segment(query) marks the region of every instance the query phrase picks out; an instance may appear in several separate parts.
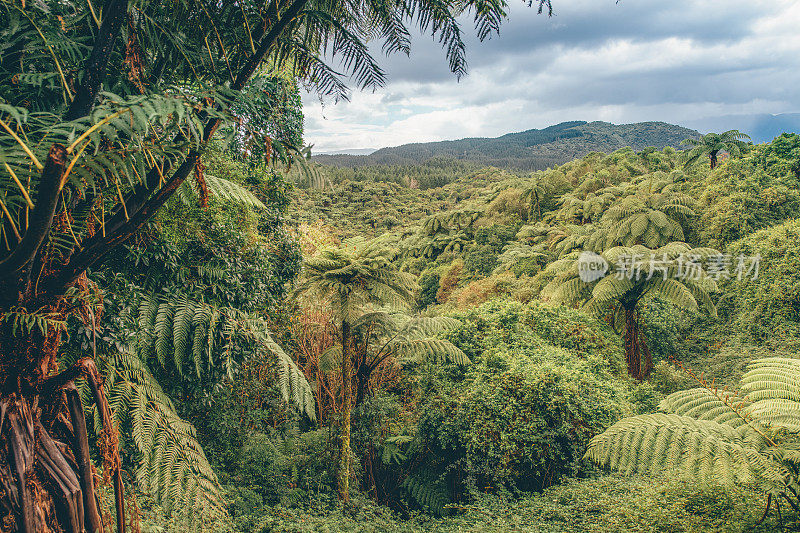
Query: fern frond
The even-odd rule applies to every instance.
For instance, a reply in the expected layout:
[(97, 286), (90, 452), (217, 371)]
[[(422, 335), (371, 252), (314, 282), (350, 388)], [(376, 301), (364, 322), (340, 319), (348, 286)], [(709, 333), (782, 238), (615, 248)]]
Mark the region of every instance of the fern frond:
[(744, 410), (750, 406), (750, 402), (729, 391), (717, 391), (723, 398), (719, 397), (706, 388), (694, 388), (673, 393), (666, 397), (659, 405), (659, 409), (666, 412), (703, 420), (709, 420), (737, 428), (747, 423), (735, 412), (731, 405), (740, 410)]
[(104, 361), (102, 370), (107, 377), (106, 382), (107, 395), (118, 423), (128, 419), (131, 424), (133, 441), (139, 458), (136, 470), (136, 478), (142, 490), (152, 495), (161, 506), (168, 510), (189, 510), (188, 523), (194, 525), (205, 523), (214, 518), (228, 516), (220, 484), (197, 439), (193, 426), (177, 416), (173, 402), (163, 391), (142, 361), (132, 354), (122, 352)]
[(786, 468), (754, 447), (749, 446), (739, 431), (727, 424), (721, 424), (711, 420), (701, 420), (673, 414), (652, 414), (626, 418), (616, 423), (602, 434), (592, 438), (585, 457), (629, 475), (633, 473), (654, 473), (678, 471), (707, 483), (722, 483), (731, 486), (738, 484), (752, 484), (767, 492), (776, 492), (786, 488), (790, 474)]
[(425, 472), (420, 472), (407, 477), (404, 481), (402, 486), (417, 504), (438, 516), (444, 515), (445, 511), (445, 506), (449, 504), (451, 500), (450, 492), (438, 476)]

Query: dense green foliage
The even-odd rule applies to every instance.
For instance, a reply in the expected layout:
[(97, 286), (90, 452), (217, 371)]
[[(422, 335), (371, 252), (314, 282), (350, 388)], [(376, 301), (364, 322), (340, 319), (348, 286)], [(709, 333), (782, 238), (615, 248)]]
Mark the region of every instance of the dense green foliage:
[[(461, 329), (450, 334), (457, 344), (472, 354), (475, 362), (463, 376), (444, 375), (428, 386), (419, 421), (424, 470), (442, 472), (455, 492), (486, 490), (538, 491), (560, 481), (563, 476), (577, 474), (581, 469), (581, 454), (589, 439), (618, 418), (625, 408), (624, 394), (613, 384), (609, 363), (602, 355), (619, 358), (618, 346), (601, 325), (567, 312), (554, 312), (533, 304), (525, 307), (515, 302), (484, 305), (466, 316)], [(576, 333), (567, 337), (565, 330)]]
[[(191, 356), (182, 377), (171, 346), (163, 366), (153, 345), (151, 372), (167, 385), (163, 393), (186, 399), (175, 412), (196, 423), (192, 435), (203, 448), (234, 531), (718, 531), (768, 531), (795, 524), (798, 515), (784, 502), (780, 519), (774, 509), (781, 492), (792, 494), (771, 464), (794, 460), (794, 425), (774, 426), (790, 420), (783, 395), (769, 401), (769, 362), (774, 355), (791, 358), (798, 339), (795, 247), (800, 241), (796, 220), (794, 152), (798, 136), (787, 135), (711, 169), (702, 160), (685, 168), (680, 152), (623, 149), (607, 155), (596, 153), (547, 171), (518, 175), (500, 170), (448, 166), (446, 184), (416, 188), (397, 167), (328, 171), (329, 188), (292, 188), (270, 172), (252, 171), (219, 153), (207, 172), (241, 184), (268, 207), (254, 209), (212, 199), (210, 210), (188, 210), (176, 199), (129, 253), (158, 269), (123, 268), (128, 259), (92, 276), (115, 289), (107, 307), (119, 330), (104, 325), (107, 339), (141, 335), (139, 322), (125, 322), (126, 311), (136, 318), (141, 299), (156, 288), (166, 294), (192, 294), (206, 304), (260, 315), (273, 326), (284, 327), (278, 340), (310, 382), (318, 424), (297, 414), (282, 394), (272, 351), (259, 349), (239, 326), (230, 377), (223, 366), (200, 367), (213, 380), (197, 383)], [(642, 254), (639, 280), (611, 277), (580, 284), (575, 259), (582, 250), (594, 250), (610, 261), (625, 250)], [(650, 250), (673, 261), (690, 252), (706, 259), (729, 253), (730, 277), (704, 270), (697, 279), (671, 279), (681, 266), (668, 266), (668, 283), (648, 260)], [(624, 302), (634, 302), (636, 325), (652, 359), (650, 377), (642, 382), (627, 378)], [(637, 439), (654, 450), (694, 449), (675, 461), (669, 477), (604, 477), (587, 457), (627, 472), (662, 473), (666, 468), (636, 461)], [(724, 383), (742, 380), (741, 394), (757, 395), (772, 412), (706, 389), (672, 363), (680, 359)], [(347, 467), (349, 506), (335, 503), (342, 486), (343, 358), (348, 355), (352, 409)], [(735, 275), (737, 257), (760, 255), (759, 278)], [(145, 526), (179, 527), (176, 514), (166, 522), (154, 506)], [(192, 263), (221, 269), (215, 278)], [(347, 322), (347, 350), (342, 350), (343, 323)], [(294, 281), (299, 268), (307, 268), (299, 286)], [(769, 492), (771, 511), (761, 523)], [(88, 346), (89, 331), (75, 336)], [(678, 466), (695, 475), (686, 482)]]
[[(461, 21), (470, 21), (481, 41), (496, 33), (506, 14), (504, 2), (337, 2), (310, 0), (255, 2), (43, 2), (0, 2), (0, 363), (0, 519), (3, 531), (95, 531), (115, 520), (146, 532), (387, 531), (764, 531), (798, 526), (800, 449), (799, 274), (800, 136), (788, 133), (757, 147), (736, 130), (706, 135), (660, 122), (623, 125), (574, 122), (499, 137), (400, 146), (362, 157), (331, 156), (307, 166), (299, 82), (336, 99), (347, 98), (346, 75), (362, 88), (380, 87), (386, 78), (367, 44), (380, 40), (386, 53), (409, 52), (412, 27), (439, 40), (454, 75), (467, 72)], [(604, 477), (605, 467), (643, 478)], [(549, 11), (549, 0), (527, 3)], [(325, 61), (341, 59), (341, 74)]]
[[(377, 425), (366, 449), (360, 440), (353, 449), (376, 480), (366, 483), (367, 491), (396, 508), (458, 515), (424, 527), (479, 529), (482, 522), (469, 522), (466, 517), (488, 512), (485, 493), (501, 494), (506, 508), (529, 504), (524, 491), (548, 488), (542, 498), (572, 476), (595, 476), (582, 457), (590, 440), (625, 416), (647, 417), (669, 398), (685, 397), (697, 381), (672, 363), (681, 359), (711, 377), (731, 383), (745, 375), (752, 360), (776, 355), (792, 358), (797, 336), (794, 250), (800, 242), (794, 218), (797, 214), (797, 135), (785, 134), (769, 144), (751, 147), (747, 154), (729, 157), (713, 170), (702, 160), (687, 165), (685, 155), (672, 149), (594, 153), (556, 168), (521, 176), (494, 169), (471, 171), (440, 187), (413, 189), (402, 179), (400, 167), (386, 167), (370, 176), (364, 166), (358, 182), (341, 181), (330, 190), (299, 191), (305, 199), (291, 208), (305, 224), (340, 235), (373, 237), (368, 246), (419, 278), (418, 306), (430, 315), (453, 316), (462, 324), (446, 336), (471, 360), (467, 367), (420, 366), (414, 382), (397, 381), (378, 396), (381, 416), (359, 415)], [(736, 509), (730, 495), (757, 487), (746, 476), (724, 489), (708, 479), (698, 479), (683, 503), (704, 517), (697, 522), (685, 515), (677, 530), (710, 528), (716, 508), (743, 530), (774, 527), (778, 516), (772, 513), (756, 527), (766, 502)], [(640, 280), (629, 282), (610, 276), (595, 284), (579, 282), (574, 260), (582, 249), (601, 253), (611, 263), (622, 252), (640, 253)], [(649, 380), (638, 384), (624, 379), (626, 337), (622, 304), (631, 300), (638, 334), (646, 344), (653, 365)], [(363, 213), (362, 205), (402, 213), (398, 227), (381, 226), (347, 214)], [(698, 278), (678, 278), (682, 256), (696, 254), (703, 265)], [(297, 514), (314, 524), (336, 520), (321, 502)], [(624, 530), (627, 518), (598, 518), (597, 525), (586, 522), (582, 530)], [(738, 260), (760, 256), (758, 278), (747, 268), (737, 274)], [(658, 514), (651, 509), (640, 515), (632, 502), (625, 509), (643, 525)], [(553, 298), (590, 303), (582, 310), (553, 306)], [(670, 267), (648, 263), (649, 251), (677, 262)], [(571, 481), (575, 495), (592, 491), (593, 481)], [(416, 528), (415, 518), (399, 527), (392, 515), (380, 515), (387, 527)], [(383, 464), (369, 463), (369, 445), (383, 456)], [(539, 529), (569, 530), (543, 521)], [(620, 455), (630, 440), (615, 440)], [(783, 521), (794, 517), (784, 501)], [(392, 195), (378, 194), (392, 186)]]

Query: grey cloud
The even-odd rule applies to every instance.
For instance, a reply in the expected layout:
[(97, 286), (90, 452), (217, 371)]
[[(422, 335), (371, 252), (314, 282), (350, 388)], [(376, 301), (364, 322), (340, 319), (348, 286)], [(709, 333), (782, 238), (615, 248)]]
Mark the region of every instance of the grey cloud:
[[(592, 0), (589, 4), (564, 0), (556, 3), (556, 15), (552, 18), (536, 14), (535, 10), (513, 3), (508, 20), (502, 27), (500, 36), (481, 43), (471, 34), (468, 22), (464, 24), (467, 47), (467, 58), (471, 69), (496, 63), (498, 58), (507, 59), (538, 51), (544, 66), (560, 47), (571, 48), (595, 48), (613, 40), (629, 40), (635, 42), (648, 42), (671, 37), (691, 39), (701, 44), (732, 43), (750, 34), (755, 21), (772, 12), (751, 2), (728, 3), (727, 9), (715, 9), (706, 2), (665, 2), (661, 0), (626, 0), (617, 5), (611, 0)], [(441, 46), (429, 37), (419, 35), (414, 39), (410, 58), (402, 55), (384, 57), (380, 61), (389, 75), (390, 82), (407, 81), (431, 82), (451, 79)], [(377, 46), (373, 49), (377, 54), (381, 53)]]

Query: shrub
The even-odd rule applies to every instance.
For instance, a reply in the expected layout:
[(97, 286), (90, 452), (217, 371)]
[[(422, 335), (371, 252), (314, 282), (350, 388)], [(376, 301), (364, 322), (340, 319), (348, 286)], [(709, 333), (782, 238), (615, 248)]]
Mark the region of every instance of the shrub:
[(498, 255), (493, 246), (488, 244), (477, 244), (472, 246), (470, 250), (464, 255), (464, 266), (467, 272), (476, 277), (486, 276), (490, 274), (497, 264), (497, 259)]
[(569, 350), (574, 354), (585, 358), (598, 357), (606, 361), (613, 372), (621, 371), (623, 355), (621, 340), (606, 324), (578, 310), (562, 306), (552, 307), (535, 300), (525, 304), (514, 301), (497, 299), (470, 310), (453, 315), (461, 321), (462, 325), (450, 334), (449, 338), (472, 359), (498, 350), (519, 352), (525, 354), (544, 345), (551, 345)]
[(503, 246), (510, 241), (514, 240), (521, 225), (519, 224), (506, 225), (502, 224), (495, 224), (478, 228), (475, 233), (475, 243), (482, 245), (487, 245), (491, 246), (495, 253), (499, 254), (502, 250)]
[(317, 430), (286, 438), (276, 437), (272, 438), (262, 433), (251, 434), (240, 451), (233, 477), (241, 489), (248, 489), (256, 493), (268, 504), (280, 502), (285, 504), (294, 502), (306, 494), (332, 492), (334, 485), (334, 476), (333, 457), (328, 444), (329, 432), (325, 430)]
[(584, 359), (564, 349), (544, 345), (526, 354), (496, 352), (477, 363), (463, 381), (443, 382), (423, 407), (419, 424), (419, 433), (429, 470), (443, 473), (457, 494), (465, 489), (490, 490), (540, 490), (560, 481), (563, 476), (578, 474), (581, 470), (582, 456), (590, 438), (614, 422), (624, 412), (624, 401), (615, 386), (604, 362), (596, 357)]
[(647, 345), (652, 355), (654, 363), (667, 359), (678, 356), (681, 345), (680, 338), (680, 331), (685, 319), (685, 312), (660, 297), (647, 299), (641, 307), (641, 315), (642, 331), (647, 341)]
[(528, 214), (528, 207), (521, 199), (521, 190), (513, 187), (501, 191), (494, 200), (490, 202), (486, 208), (486, 213), (491, 215), (495, 214), (510, 215), (515, 217), (520, 220), (526, 218)]
[(479, 305), (497, 296), (506, 295), (510, 294), (515, 278), (512, 272), (507, 272), (474, 281), (454, 291), (449, 300), (455, 304), (459, 309), (463, 309)]
[(735, 266), (739, 255), (747, 257), (760, 256), (759, 275), (757, 279), (747, 276), (740, 280), (733, 278), (722, 285), (722, 297), (718, 305), (720, 317), (725, 321), (724, 329), (726, 337), (736, 336), (743, 342), (769, 345), (779, 347), (794, 343), (800, 338), (800, 261), (800, 221), (794, 220), (777, 226), (759, 231), (732, 244), (728, 250)]
[(284, 475), (286, 467), (286, 460), (266, 434), (255, 433), (248, 438), (240, 451), (236, 469), (235, 476), (242, 487), (249, 489), (257, 494), (264, 500), (274, 502), (279, 500), (281, 494), (287, 485)]
[(436, 300), (440, 303), (445, 303), (456, 288), (460, 279), (464, 266), (463, 260), (458, 259), (454, 261), (441, 279), (439, 288), (436, 295)]
[(436, 298), (440, 287), (440, 275), (434, 271), (424, 271), (420, 277), (419, 285), (420, 285), (419, 305), (423, 309), (436, 302)]

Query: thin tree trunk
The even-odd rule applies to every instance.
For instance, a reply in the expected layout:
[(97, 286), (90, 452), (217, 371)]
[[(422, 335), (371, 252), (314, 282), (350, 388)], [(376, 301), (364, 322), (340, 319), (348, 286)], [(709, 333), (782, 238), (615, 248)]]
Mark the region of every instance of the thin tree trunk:
[(341, 366), (342, 374), (341, 378), (342, 398), (341, 426), (340, 433), (340, 450), (337, 480), (339, 499), (345, 503), (349, 501), (350, 453), (352, 397), (352, 362), (350, 350), (350, 326), (346, 320), (342, 325), (342, 359)]
[(638, 328), (638, 324), (635, 317), (635, 305), (624, 305), (625, 319), (624, 344), (625, 347), (626, 361), (628, 373), (631, 377), (640, 378), (641, 360), (641, 355), (639, 349)]
[(711, 170), (715, 169), (718, 163), (717, 153), (715, 152), (711, 152), (710, 155), (710, 166)]

